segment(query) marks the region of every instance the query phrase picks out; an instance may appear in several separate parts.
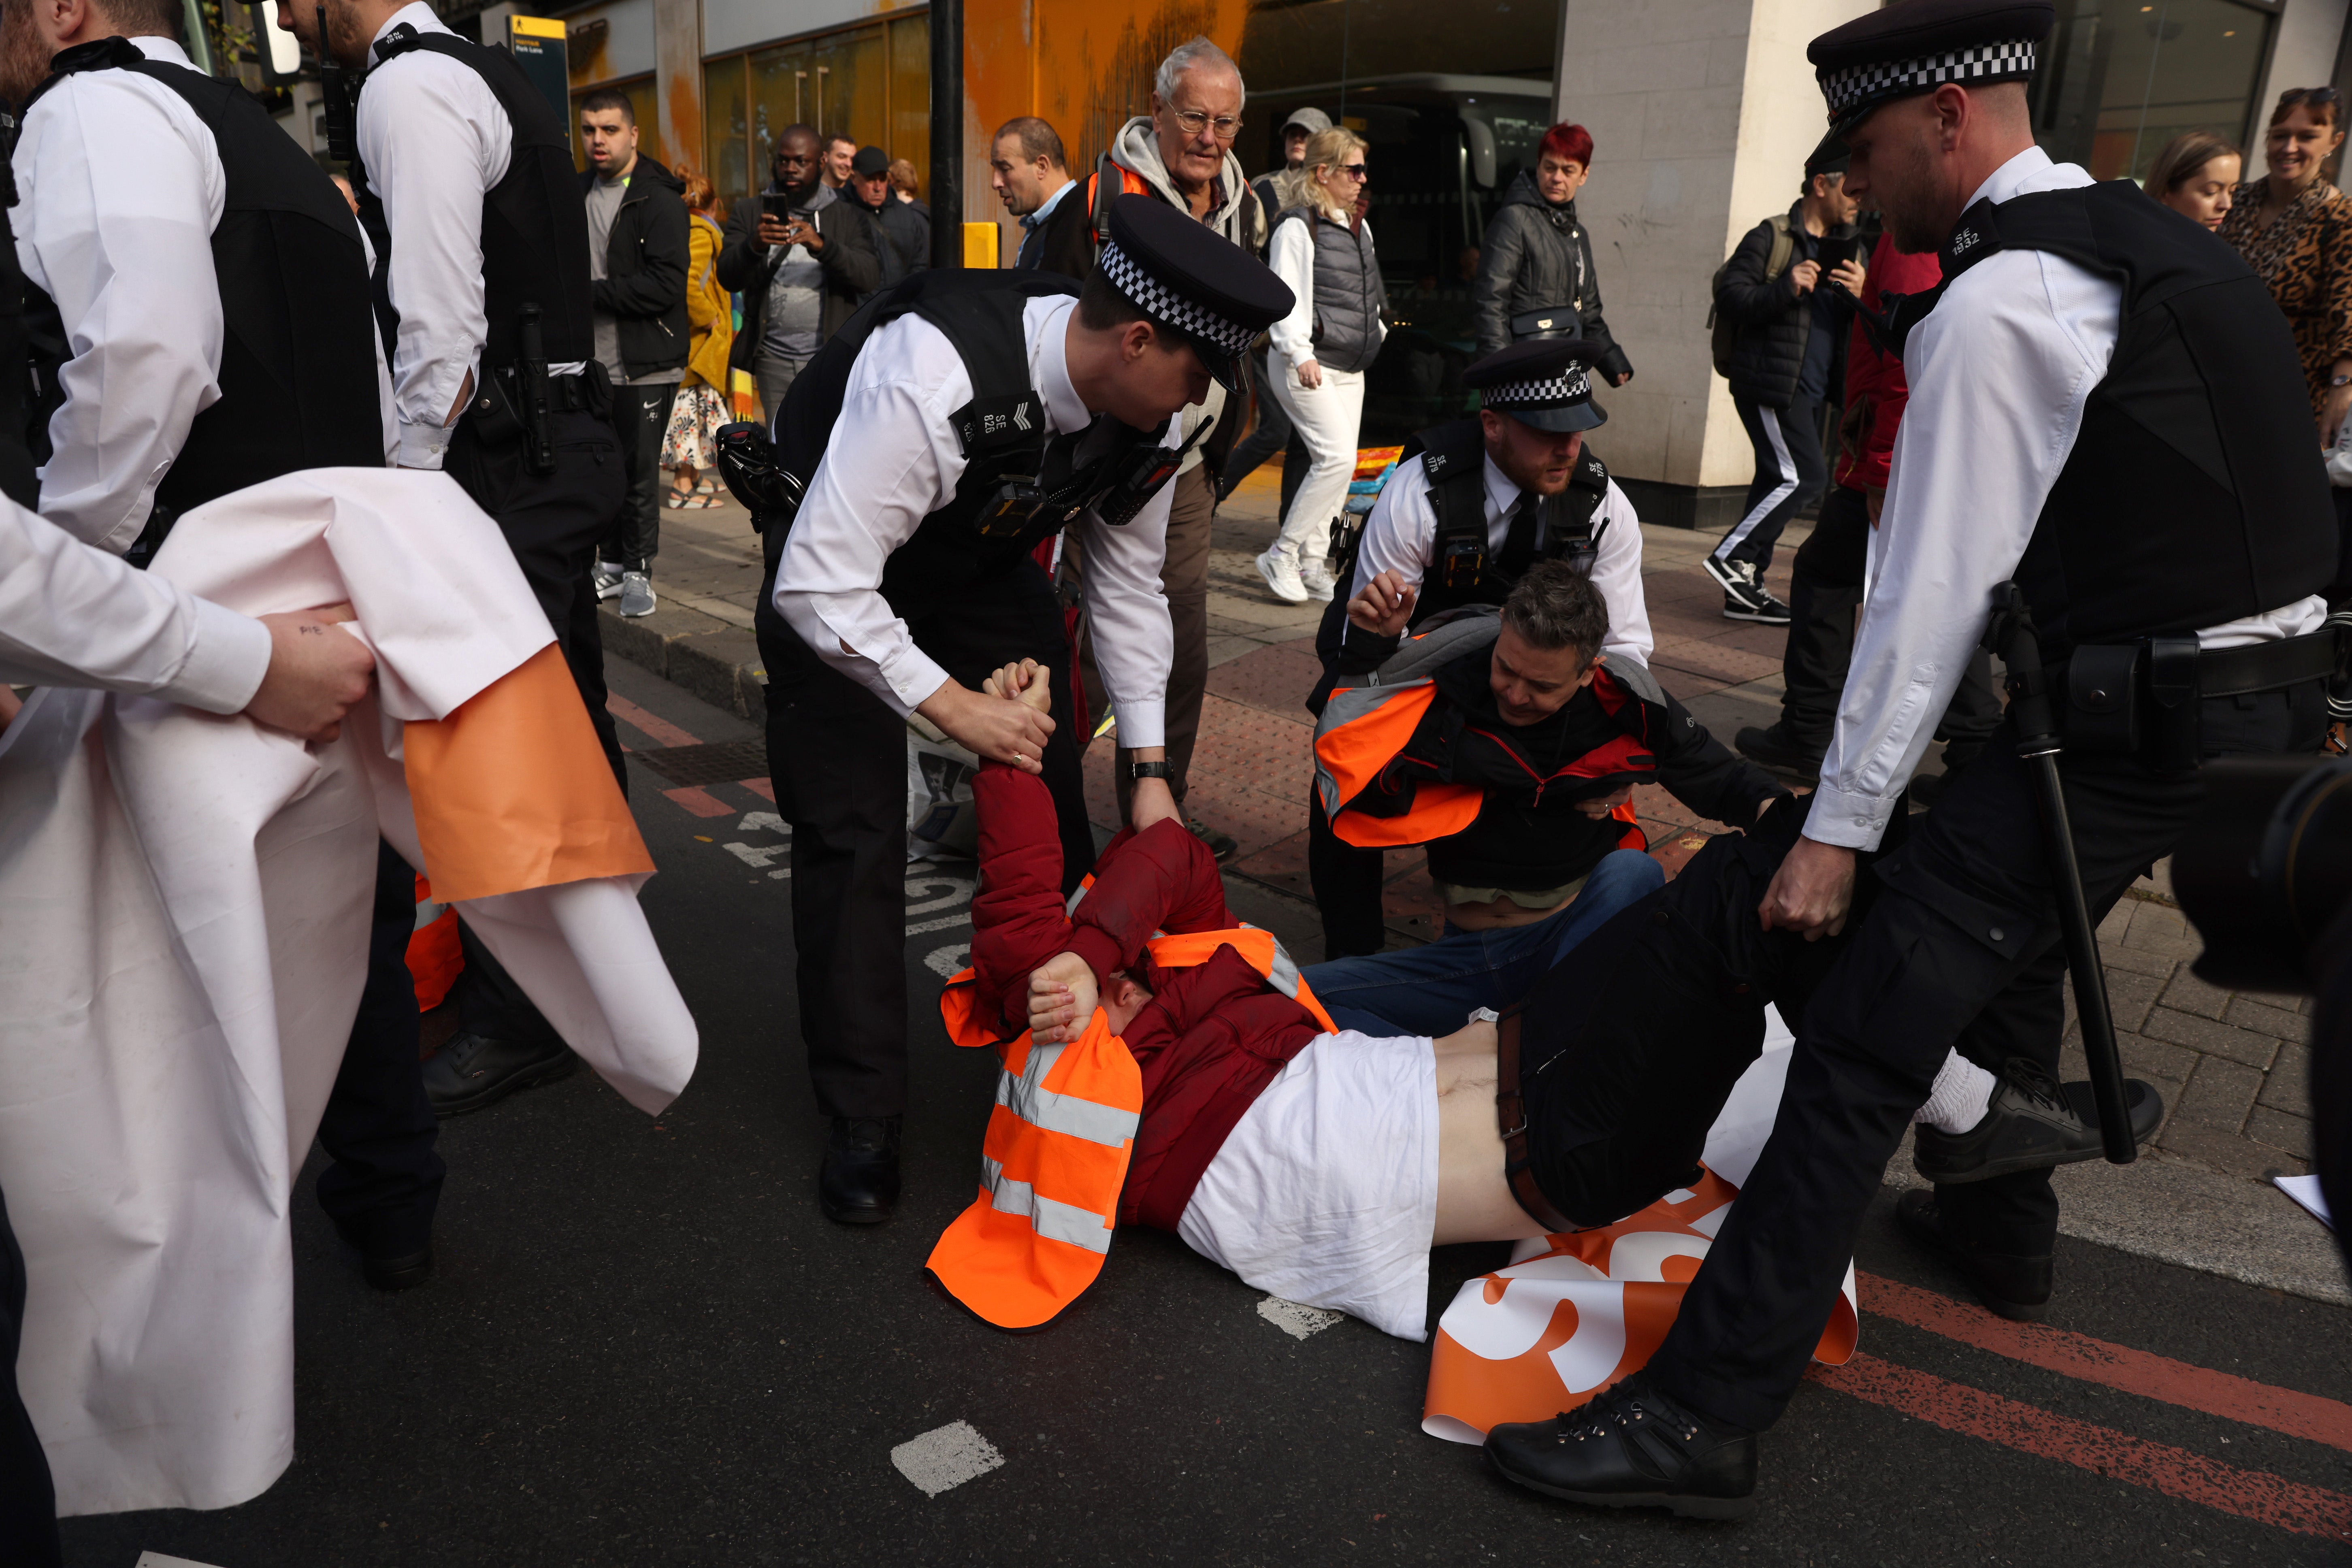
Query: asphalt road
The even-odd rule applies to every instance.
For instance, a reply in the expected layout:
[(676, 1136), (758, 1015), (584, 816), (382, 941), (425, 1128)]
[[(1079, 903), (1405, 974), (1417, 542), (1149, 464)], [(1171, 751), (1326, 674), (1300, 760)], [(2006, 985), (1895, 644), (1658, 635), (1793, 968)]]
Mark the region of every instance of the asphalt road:
[[(1707, 1525), (1559, 1507), (1493, 1479), (1477, 1453), (1418, 1430), (1428, 1352), (1348, 1320), (1300, 1340), (1259, 1311), (1264, 1298), (1158, 1232), (1123, 1231), (1098, 1285), (1048, 1333), (1005, 1337), (978, 1324), (928, 1287), (919, 1269), (934, 1238), (971, 1197), (993, 1061), (948, 1046), (932, 1009), (937, 973), (959, 961), (971, 868), (921, 868), (909, 880), (916, 1083), (900, 1217), (874, 1232), (832, 1226), (812, 1201), (820, 1132), (796, 1047), (788, 889), (770, 803), (738, 783), (674, 790), (639, 768), (632, 795), (661, 871), (643, 899), (703, 1034), (700, 1069), (668, 1113), (648, 1121), (585, 1073), (446, 1126), (439, 1277), (426, 1289), (390, 1298), (368, 1290), (306, 1192), (296, 1197), (299, 1458), (269, 1493), (237, 1509), (68, 1521), (69, 1563), (130, 1568), (147, 1552), (222, 1568), (338, 1568), (344, 1564), (1489, 1561), (1769, 1563), (2278, 1564), (2352, 1562), (2352, 1384), (2346, 1311), (2062, 1239), (2053, 1335), (2007, 1332), (1891, 1232), (1885, 1194), (1859, 1246), (1865, 1309), (1856, 1362), (1808, 1385), (1766, 1443), (1760, 1510), (1742, 1525)], [(616, 662), (633, 749), (750, 738), (750, 727)], [(894, 1448), (963, 1421), (1003, 1463), (932, 1497), (900, 1471)], [(1464, 1279), (1503, 1262), (1500, 1247), (1443, 1249), (1433, 1271), (1433, 1318)], [(1308, 928), (1297, 903), (1244, 887), (1236, 909), (1282, 931)]]

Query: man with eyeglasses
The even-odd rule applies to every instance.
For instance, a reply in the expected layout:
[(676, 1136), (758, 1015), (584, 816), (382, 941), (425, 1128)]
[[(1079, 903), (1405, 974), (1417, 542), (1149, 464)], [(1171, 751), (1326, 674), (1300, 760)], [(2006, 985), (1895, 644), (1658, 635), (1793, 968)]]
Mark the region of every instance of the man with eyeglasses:
[[(1145, 195), (1181, 210), (1255, 257), (1263, 253), (1268, 221), (1232, 149), (1241, 128), (1245, 89), (1235, 62), (1206, 37), (1196, 37), (1174, 48), (1155, 72), (1151, 114), (1134, 117), (1122, 127), (1089, 179), (1086, 196), (1096, 246), (1102, 244), (1109, 205), (1123, 193)], [(1189, 448), (1174, 487), (1162, 578), (1174, 629), (1175, 650), (1167, 689), (1166, 738), (1171, 788), (1181, 806), (1202, 709), (1207, 669), (1207, 574), (1211, 532), (1217, 498), (1215, 479), (1231, 452), (1240, 405), (1227, 418), (1227, 389), (1213, 383), (1205, 401), (1184, 410), (1182, 432)], [(1233, 839), (1188, 815), (1185, 822), (1223, 861), (1238, 847)], [(1121, 747), (1114, 772), (1122, 815), (1129, 805), (1128, 752)], [(1083, 659), (1089, 691), (1103, 690), (1090, 647)]]

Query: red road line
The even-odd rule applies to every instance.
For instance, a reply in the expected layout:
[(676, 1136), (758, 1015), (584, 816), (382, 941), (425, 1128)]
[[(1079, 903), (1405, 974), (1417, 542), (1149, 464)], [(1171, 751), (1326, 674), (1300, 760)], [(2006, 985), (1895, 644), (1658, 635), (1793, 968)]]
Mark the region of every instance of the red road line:
[(613, 717), (639, 730), (663, 747), (693, 745), (699, 743), (697, 738), (682, 729), (617, 695), (607, 693), (607, 709)]
[(1833, 1389), (1932, 1425), (2286, 1531), (2337, 1541), (2352, 1540), (2352, 1497), (2229, 1466), (2180, 1448), (2147, 1441), (1858, 1352), (1842, 1368), (1815, 1363), (1807, 1375)]
[(701, 787), (687, 786), (662, 791), (663, 795), (698, 817), (709, 818), (734, 815), (736, 809), (710, 795)]
[(1857, 1274), (1864, 1310), (1981, 1349), (2071, 1377), (2347, 1450), (2352, 1450), (2352, 1405), (2256, 1382), (2064, 1331), (2009, 1321), (1938, 1294), (1867, 1274)]
[(744, 788), (773, 803), (775, 796), (771, 779), (764, 777), (738, 781)]

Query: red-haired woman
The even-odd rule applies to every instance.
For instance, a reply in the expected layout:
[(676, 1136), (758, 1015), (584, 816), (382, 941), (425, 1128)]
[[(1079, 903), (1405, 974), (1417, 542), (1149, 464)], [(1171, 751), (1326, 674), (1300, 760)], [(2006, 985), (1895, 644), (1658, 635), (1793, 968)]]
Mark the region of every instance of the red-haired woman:
[(1573, 200), (1590, 174), (1594, 142), (1580, 124), (1552, 125), (1540, 141), (1536, 169), (1523, 170), (1507, 190), (1501, 206), (1487, 228), (1473, 288), (1479, 352), (1483, 355), (1530, 336), (1580, 336), (1601, 346), (1596, 370), (1611, 384), (1622, 385), (1633, 370), (1605, 323), (1589, 237), (1577, 216)]

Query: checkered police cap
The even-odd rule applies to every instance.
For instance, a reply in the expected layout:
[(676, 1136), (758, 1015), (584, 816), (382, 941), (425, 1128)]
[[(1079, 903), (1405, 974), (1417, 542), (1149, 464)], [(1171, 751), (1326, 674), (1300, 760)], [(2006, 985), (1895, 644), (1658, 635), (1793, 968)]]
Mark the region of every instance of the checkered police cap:
[(1112, 205), (1097, 263), (1103, 279), (1154, 322), (1183, 334), (1194, 346), (1207, 369), (1230, 390), (1239, 384), (1241, 359), (1256, 335), (1287, 314), (1295, 303), (1292, 290), (1249, 251), (1177, 208), (1144, 195), (1121, 195)]
[(1464, 371), (1464, 384), (1480, 392), (1483, 406), (1554, 433), (1592, 429), (1605, 422), (1606, 413), (1592, 402), (1589, 369), (1598, 353), (1596, 346), (1585, 339), (1538, 338), (1517, 342), (1473, 363)]
[(1815, 38), (1808, 48), (1834, 131), (1850, 131), (1885, 102), (1932, 91), (1946, 83), (1979, 87), (2031, 78), (2055, 18), (2051, 0), (1899, 0)]

